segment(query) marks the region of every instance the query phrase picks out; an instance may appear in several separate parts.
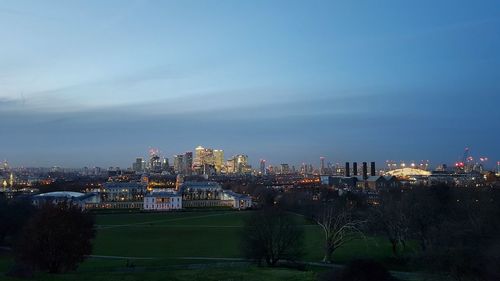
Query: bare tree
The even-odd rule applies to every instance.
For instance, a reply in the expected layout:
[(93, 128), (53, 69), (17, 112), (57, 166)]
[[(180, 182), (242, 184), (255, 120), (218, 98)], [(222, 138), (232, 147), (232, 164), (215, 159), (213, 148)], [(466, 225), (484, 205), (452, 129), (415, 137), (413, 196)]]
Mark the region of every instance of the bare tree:
[(407, 209), (404, 202), (399, 197), (389, 193), (383, 193), (381, 196), (381, 202), (380, 206), (375, 207), (375, 216), (373, 220), (376, 229), (385, 234), (392, 246), (392, 251), (395, 256), (399, 256), (399, 250), (401, 247), (403, 251), (406, 247), (406, 241), (409, 234), (409, 229), (410, 223), (407, 214)]
[(325, 239), (325, 243), (324, 248), (325, 252), (323, 262), (332, 262), (332, 258), (334, 253), (337, 249), (354, 240), (364, 238), (364, 235), (361, 229), (366, 222), (362, 220), (354, 219), (351, 212), (344, 208), (335, 208), (332, 204), (331, 206), (327, 206), (320, 211), (318, 216), (314, 217), (315, 222), (320, 226), (323, 231)]
[(303, 254), (303, 231), (297, 223), (294, 216), (275, 208), (270, 208), (261, 211), (255, 212), (246, 223), (243, 233), (243, 250), (246, 257), (254, 260), (259, 263), (263, 260), (270, 266), (275, 266), (279, 260), (288, 261), (295, 261)]

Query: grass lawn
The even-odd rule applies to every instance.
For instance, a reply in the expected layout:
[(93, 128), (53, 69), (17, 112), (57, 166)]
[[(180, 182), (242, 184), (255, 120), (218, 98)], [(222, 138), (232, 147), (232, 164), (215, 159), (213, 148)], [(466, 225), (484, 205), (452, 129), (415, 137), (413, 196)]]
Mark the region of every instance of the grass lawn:
[[(97, 216), (98, 232), (94, 246), (94, 255), (101, 255), (164, 258), (183, 257), (205, 257), (236, 258), (241, 257), (240, 246), (240, 238), (244, 220), (252, 213), (247, 211), (242, 212), (232, 211), (213, 211), (209, 212), (146, 213), (117, 214), (101, 215)], [(355, 241), (338, 250), (333, 257), (336, 261), (342, 263), (355, 258), (369, 258), (382, 260), (392, 256), (390, 244), (384, 238), (371, 238)], [(323, 256), (323, 235), (319, 227), (299, 217), (305, 232), (305, 261), (320, 261)]]
[[(102, 272), (78, 272), (59, 275), (53, 275), (42, 273), (38, 273), (35, 279), (42, 281), (67, 281), (65, 280), (85, 281), (89, 280), (96, 281), (142, 281), (146, 280), (151, 281), (159, 280), (184, 281), (195, 281), (199, 280), (216, 281), (253, 281), (257, 280), (276, 281), (281, 280), (294, 281), (304, 280), (302, 281), (317, 280), (316, 273), (312, 271), (305, 271), (305, 272), (287, 269), (275, 268), (258, 268), (254, 266), (246, 267), (202, 269), (193, 270), (189, 269), (154, 271)], [(18, 280), (20, 279), (6, 278), (3, 280)]]
[[(300, 271), (291, 269), (265, 268), (256, 267), (237, 259), (242, 257), (240, 250), (240, 238), (245, 219), (251, 215), (251, 211), (201, 211), (158, 213), (136, 213), (100, 214), (96, 216), (97, 234), (94, 244), (93, 255), (114, 257), (89, 258), (80, 266), (77, 272), (54, 276), (38, 272), (36, 280), (104, 280), (109, 281), (118, 280), (122, 281), (133, 280), (300, 280), (316, 280), (317, 271), (326, 270), (317, 268), (307, 271)], [(370, 258), (378, 260), (384, 260), (392, 257), (390, 245), (384, 238), (369, 238), (350, 243), (336, 252), (334, 258), (337, 263), (343, 263), (356, 258)], [(318, 262), (323, 258), (323, 235), (319, 227), (298, 216), (305, 233), (305, 261)], [(4, 254), (0, 259), (0, 271), (5, 271), (12, 263), (12, 259)], [(116, 257), (132, 257), (129, 261), (134, 264), (134, 268), (126, 268), (127, 258)], [(207, 259), (209, 258), (225, 258), (233, 260)]]

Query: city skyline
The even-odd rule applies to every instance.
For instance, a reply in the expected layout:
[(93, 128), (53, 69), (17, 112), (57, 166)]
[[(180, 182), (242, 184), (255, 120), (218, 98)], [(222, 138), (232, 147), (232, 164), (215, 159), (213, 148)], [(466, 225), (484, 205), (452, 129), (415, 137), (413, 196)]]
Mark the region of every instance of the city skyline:
[(259, 1), (250, 3), (229, 1), (114, 1), (50, 2), (28, 1), (3, 1), (0, 5), (0, 36), (5, 39), (0, 47), (0, 159), (6, 159), (15, 166), (127, 166), (148, 147), (160, 147), (169, 157), (203, 144), (224, 149), (227, 156), (243, 153), (248, 155), (254, 169), (262, 157), (272, 163), (318, 163), (321, 156), (334, 162), (358, 160), (382, 162), (388, 159), (429, 160), (433, 163), (452, 163), (461, 159), (464, 147), (470, 147), (473, 155), (489, 157), (491, 167), (500, 159), (499, 135), (500, 69), (500, 18), (496, 12), (500, 6), (497, 1), (485, 1), (480, 5), (468, 5), (466, 1), (420, 1), (416, 3), (358, 3), (330, 1), (307, 2), (295, 1)]
[[(182, 163), (186, 158), (186, 154), (190, 154), (190, 163), (196, 163), (196, 153), (197, 149), (207, 149), (211, 150), (214, 163), (210, 163), (220, 173), (220, 164), (227, 166), (231, 160), (235, 159), (241, 156), (248, 157), (247, 161), (253, 171), (261, 171), (263, 162), (267, 170), (269, 166), (277, 168), (283, 164), (289, 165), (299, 170), (305, 165), (313, 167), (319, 171), (327, 167), (342, 167), (347, 162), (359, 163), (366, 162), (374, 162), (378, 163), (378, 168), (385, 169), (389, 166), (397, 165), (397, 167), (418, 167), (425, 166), (426, 170), (439, 168), (443, 165), (447, 165), (449, 169), (453, 169), (453, 167), (466, 160), (469, 164), (479, 164), (486, 169), (494, 170), (498, 168), (500, 161), (495, 161), (487, 157), (481, 156), (471, 153), (470, 148), (466, 147), (463, 154), (454, 160), (433, 162), (428, 159), (388, 159), (379, 161), (365, 158), (357, 159), (352, 158), (338, 159), (320, 156), (314, 161), (295, 161), (289, 162), (276, 159), (262, 158), (253, 158), (242, 152), (227, 154), (223, 148), (214, 148), (199, 145), (192, 149), (170, 154), (164, 153), (161, 149), (150, 147), (141, 155), (137, 155), (127, 163), (121, 164), (100, 165), (93, 163), (81, 166), (48, 165), (34, 166), (17, 164), (6, 159), (2, 160), (4, 164), (13, 167), (18, 167), (35, 168), (39, 167), (44, 168), (56, 167), (74, 169), (79, 169), (88, 167), (113, 168), (128, 169), (137, 170), (134, 166), (140, 158), (144, 162), (140, 165), (149, 165), (149, 161), (153, 158), (157, 157), (157, 161), (162, 161), (166, 158), (167, 164), (177, 172), (177, 165), (186, 165)], [(221, 153), (219, 162), (214, 154)], [(176, 163), (179, 159), (181, 163)], [(215, 167), (219, 164), (219, 168)]]

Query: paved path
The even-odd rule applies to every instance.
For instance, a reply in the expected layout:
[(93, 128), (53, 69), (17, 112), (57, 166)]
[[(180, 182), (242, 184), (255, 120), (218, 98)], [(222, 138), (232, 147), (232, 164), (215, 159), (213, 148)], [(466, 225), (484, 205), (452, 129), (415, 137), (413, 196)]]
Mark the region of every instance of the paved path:
[(151, 260), (156, 259), (158, 258), (148, 257), (136, 257), (120, 256), (116, 256), (98, 255), (87, 255), (87, 257), (92, 258), (110, 259), (114, 259), (137, 260)]

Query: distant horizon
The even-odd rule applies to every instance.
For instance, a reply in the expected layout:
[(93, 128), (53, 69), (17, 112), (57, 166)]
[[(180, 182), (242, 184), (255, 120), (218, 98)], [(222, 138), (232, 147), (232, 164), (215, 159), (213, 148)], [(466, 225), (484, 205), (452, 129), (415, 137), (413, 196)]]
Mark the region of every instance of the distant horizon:
[[(320, 157), (325, 157), (325, 166), (329, 163), (333, 165), (338, 164), (342, 166), (347, 162), (356, 162), (360, 163), (365, 162), (376, 162), (377, 169), (387, 167), (387, 161), (391, 161), (399, 165), (402, 163), (409, 165), (413, 163), (417, 164), (424, 163), (428, 161), (430, 169), (434, 169), (440, 165), (445, 164), (451, 169), (456, 162), (462, 161), (462, 159), (449, 160), (441, 161), (434, 161), (427, 159), (422, 159), (418, 160), (412, 159), (387, 159), (383, 160), (371, 159), (333, 159), (323, 155), (317, 157), (316, 161), (287, 161), (271, 160), (265, 157), (255, 158), (245, 153), (239, 153), (227, 154), (225, 149), (218, 147), (210, 147), (201, 145), (206, 148), (219, 149), (224, 150), (224, 161), (227, 161), (231, 157), (239, 154), (243, 154), (249, 156), (249, 162), (253, 169), (259, 169), (260, 160), (262, 159), (266, 160), (266, 167), (270, 165), (275, 167), (281, 164), (288, 164), (297, 168), (299, 170), (303, 163), (308, 165), (310, 164), (317, 169), (320, 165)], [(2, 159), (1, 161), (7, 161), (10, 167), (19, 168), (51, 168), (55, 167), (73, 169), (81, 169), (86, 167), (90, 168), (99, 167), (105, 169), (117, 167), (121, 169), (125, 169), (132, 168), (132, 164), (136, 158), (141, 158), (145, 161), (147, 161), (149, 157), (146, 152), (144, 155), (139, 155), (130, 159), (129, 163), (116, 164), (112, 164), (113, 162), (101, 165), (93, 163), (89, 163), (81, 166), (65, 165), (61, 163), (57, 163), (42, 165), (27, 165), (6, 159)], [(164, 153), (160, 150), (159, 156), (163, 158), (168, 158), (169, 164), (171, 167), (173, 164), (173, 159), (175, 155), (182, 154), (186, 152), (192, 152), (194, 157), (195, 149), (187, 150), (169, 155)], [(490, 169), (495, 170), (497, 166), (497, 162), (490, 159), (484, 162), (478, 161), (475, 156), (473, 162), (481, 163), (485, 169)]]

